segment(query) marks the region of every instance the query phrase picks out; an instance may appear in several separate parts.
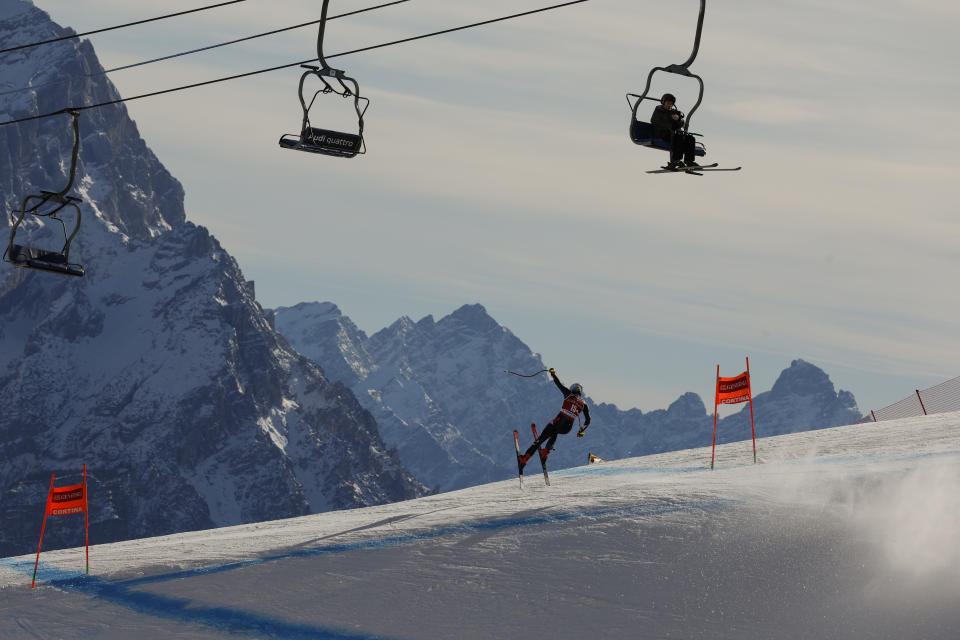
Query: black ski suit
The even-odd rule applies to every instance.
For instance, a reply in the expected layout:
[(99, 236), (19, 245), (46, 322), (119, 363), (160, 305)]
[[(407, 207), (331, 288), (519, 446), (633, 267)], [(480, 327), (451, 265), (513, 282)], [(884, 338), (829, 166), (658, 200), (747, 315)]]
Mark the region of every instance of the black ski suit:
[[(538, 438), (528, 449), (525, 453), (529, 458), (544, 442), (548, 443), (543, 454), (548, 455), (559, 435), (569, 433), (573, 426), (575, 420), (567, 412), (568, 399), (572, 395), (569, 389), (560, 382), (555, 373), (550, 373), (553, 381), (564, 396), (564, 406), (554, 419), (543, 429)], [(583, 426), (584, 431), (589, 425), (591, 420), (588, 406), (583, 402), (582, 411), (585, 419)]]
[[(675, 109), (667, 109), (661, 104), (656, 107), (651, 117), (651, 124), (654, 137), (664, 141), (670, 145), (670, 161), (675, 163), (681, 160), (688, 164), (695, 162), (695, 152), (696, 144), (694, 136), (681, 131), (684, 122), (683, 115)], [(673, 115), (680, 115), (677, 120), (673, 120)]]

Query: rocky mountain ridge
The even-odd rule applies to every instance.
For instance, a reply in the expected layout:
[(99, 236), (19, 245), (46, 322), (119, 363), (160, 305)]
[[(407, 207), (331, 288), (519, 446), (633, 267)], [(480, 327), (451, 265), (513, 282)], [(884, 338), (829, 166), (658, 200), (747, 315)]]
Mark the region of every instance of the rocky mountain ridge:
[[(543, 424), (555, 416), (562, 398), (546, 374), (521, 381), (504, 373), (504, 369), (533, 372), (544, 368), (542, 358), (491, 317), (480, 304), (465, 305), (436, 322), (431, 315), (417, 321), (404, 317), (369, 337), (332, 303), (304, 303), (274, 310), (276, 327), (299, 351), (353, 390), (361, 404), (375, 415), (386, 443), (396, 447), (404, 464), (427, 485), (447, 490), (509, 477), (515, 473), (510, 440), (512, 429), (520, 429), (522, 443), (530, 442), (529, 423)], [(550, 459), (553, 469), (585, 463), (589, 452), (611, 459), (703, 446), (712, 441), (713, 420), (702, 399), (696, 393), (685, 393), (666, 409), (647, 412), (589, 400), (593, 422), (586, 438), (562, 437)], [(754, 394), (754, 409), (758, 435), (765, 436), (852, 423), (860, 418), (853, 395), (846, 391), (836, 391), (826, 372), (802, 360), (794, 360), (769, 391)], [(749, 414), (741, 411), (719, 419), (718, 442), (750, 439)]]

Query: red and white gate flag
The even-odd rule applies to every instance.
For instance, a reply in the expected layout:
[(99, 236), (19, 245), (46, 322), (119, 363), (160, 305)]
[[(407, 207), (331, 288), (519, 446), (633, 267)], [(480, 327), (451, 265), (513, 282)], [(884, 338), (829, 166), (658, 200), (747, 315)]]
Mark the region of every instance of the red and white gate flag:
[(86, 466), (83, 465), (83, 483), (65, 487), (54, 487), (55, 474), (51, 474), (51, 481), (42, 526), (31, 587), (32, 590), (35, 585), (47, 517), (84, 513), (85, 521), (86, 573), (89, 573), (89, 517), (86, 488)]
[(84, 484), (72, 485), (74, 486), (53, 488), (49, 493), (46, 508), (46, 515), (65, 515), (79, 513), (83, 513), (87, 511), (87, 503)]
[(749, 372), (745, 372), (737, 376), (727, 378), (721, 377), (717, 377), (716, 404), (737, 404), (751, 400), (750, 379)]

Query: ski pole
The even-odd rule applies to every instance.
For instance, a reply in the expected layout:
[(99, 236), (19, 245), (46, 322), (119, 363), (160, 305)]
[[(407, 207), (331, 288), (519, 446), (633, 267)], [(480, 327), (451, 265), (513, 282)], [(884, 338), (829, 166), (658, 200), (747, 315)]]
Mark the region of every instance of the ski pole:
[(550, 371), (548, 369), (543, 369), (532, 374), (528, 375), (520, 373), (510, 370), (505, 370), (506, 373), (515, 375), (520, 377), (527, 378), (531, 378), (536, 376), (542, 373)]

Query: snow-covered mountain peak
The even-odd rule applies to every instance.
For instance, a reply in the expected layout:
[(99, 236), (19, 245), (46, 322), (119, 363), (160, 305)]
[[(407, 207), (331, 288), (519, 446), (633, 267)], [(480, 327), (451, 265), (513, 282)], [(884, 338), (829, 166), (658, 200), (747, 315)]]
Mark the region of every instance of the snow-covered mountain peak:
[[(0, 0), (0, 22), (4, 21), (13, 20), (18, 18), (33, 11), (39, 11), (31, 0)], [(16, 41), (5, 46), (16, 46)]]
[(801, 359), (796, 359), (791, 362), (790, 366), (781, 373), (771, 390), (775, 394), (821, 395), (827, 393), (834, 394), (834, 386), (829, 377), (823, 370)]
[[(302, 302), (289, 309), (292, 313), (283, 313), (284, 320), (290, 320), (284, 327), (285, 332), (295, 333), (316, 331), (317, 326), (330, 322), (339, 322), (345, 318), (340, 309), (333, 302)], [(279, 312), (286, 312), (288, 308), (282, 307), (275, 310)]]
[(667, 412), (680, 418), (687, 417), (698, 418), (706, 413), (706, 408), (700, 396), (693, 392), (685, 392), (676, 400), (669, 405)]
[(494, 318), (489, 315), (484, 306), (480, 304), (464, 304), (440, 322), (445, 325), (450, 325), (456, 323), (458, 330), (462, 328), (468, 329), (479, 335), (483, 335), (492, 332), (501, 332), (505, 329)]

